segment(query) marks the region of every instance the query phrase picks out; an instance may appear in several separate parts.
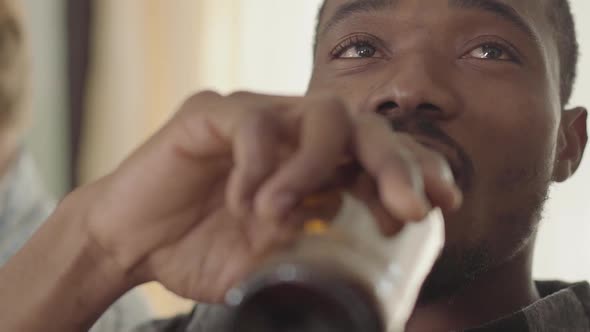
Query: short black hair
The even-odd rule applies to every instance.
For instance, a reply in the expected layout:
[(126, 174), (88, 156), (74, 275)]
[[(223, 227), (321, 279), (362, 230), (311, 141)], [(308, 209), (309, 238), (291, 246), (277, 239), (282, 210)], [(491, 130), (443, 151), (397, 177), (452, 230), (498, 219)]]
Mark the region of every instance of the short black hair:
[(556, 41), (560, 60), (560, 90), (562, 105), (567, 104), (571, 97), (577, 73), (578, 60), (579, 54), (579, 47), (575, 28), (575, 24), (569, 0), (551, 0), (551, 4), (547, 8), (549, 18), (554, 30), (554, 37)]
[[(565, 106), (569, 101), (573, 92), (573, 88), (577, 74), (577, 70), (579, 51), (579, 47), (575, 28), (575, 24), (569, 0), (551, 0), (550, 4), (547, 8), (548, 16), (553, 27), (559, 55), (558, 53), (560, 64), (560, 93), (562, 106)], [(320, 25), (326, 6), (327, 0), (324, 0), (318, 13), (316, 27), (316, 36), (314, 42), (314, 55), (317, 48), (318, 36)]]

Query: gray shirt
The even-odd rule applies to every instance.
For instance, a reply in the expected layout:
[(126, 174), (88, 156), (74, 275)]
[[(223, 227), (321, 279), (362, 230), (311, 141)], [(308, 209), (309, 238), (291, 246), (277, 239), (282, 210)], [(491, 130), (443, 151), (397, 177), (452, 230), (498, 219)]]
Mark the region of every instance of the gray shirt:
[[(44, 190), (38, 177), (31, 157), (25, 153), (21, 153), (11, 166), (7, 173), (0, 177), (0, 266), (4, 265), (10, 257), (18, 251), (37, 229), (48, 217), (55, 207), (55, 202)], [(121, 332), (128, 331), (149, 320), (151, 316), (147, 304), (141, 295), (136, 291), (131, 291), (110, 307), (107, 311), (92, 328), (90, 332)]]
[[(555, 281), (543, 281), (536, 283), (542, 299), (519, 311), (481, 326), (468, 329), (464, 332), (590, 332), (590, 285), (586, 282), (571, 284)], [(231, 310), (222, 306), (216, 306), (198, 305), (192, 313), (169, 320), (151, 322), (136, 330), (136, 332), (230, 332), (228, 325), (228, 319), (231, 315)]]

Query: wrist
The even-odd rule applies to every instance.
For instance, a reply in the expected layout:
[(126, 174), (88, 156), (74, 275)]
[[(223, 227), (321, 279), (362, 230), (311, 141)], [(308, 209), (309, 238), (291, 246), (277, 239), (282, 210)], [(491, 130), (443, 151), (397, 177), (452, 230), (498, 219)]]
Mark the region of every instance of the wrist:
[(75, 192), (66, 197), (48, 220), (27, 243), (0, 271), (0, 307), (9, 309), (0, 313), (0, 319), (7, 330), (45, 330), (82, 331), (87, 330), (114, 301), (135, 285), (130, 280), (93, 241), (86, 225), (86, 214), (83, 193)]
[(64, 224), (60, 228), (70, 230), (72, 236), (78, 240), (77, 245), (80, 250), (79, 257), (75, 258), (82, 270), (86, 264), (91, 265), (91, 272), (103, 281), (108, 288), (113, 290), (118, 290), (119, 295), (143, 282), (133, 277), (132, 270), (133, 266), (122, 263), (115, 254), (115, 250), (109, 246), (108, 241), (100, 241), (101, 237), (97, 232), (96, 224), (101, 222), (97, 220), (96, 213), (92, 212), (95, 204), (100, 197), (100, 193), (93, 185), (84, 187), (78, 189), (63, 200), (56, 210), (55, 215), (56, 222)]
[(67, 196), (59, 205), (50, 219), (50, 223), (55, 221), (56, 229), (60, 229), (71, 242), (72, 248), (63, 248), (63, 256), (74, 249), (66, 269), (74, 280), (63, 285), (67, 287), (73, 283), (81, 282), (80, 286), (88, 286), (83, 292), (96, 304), (105, 309), (119, 297), (140, 283), (132, 277), (131, 268), (122, 265), (116, 260), (112, 251), (97, 240), (97, 236), (93, 233), (93, 229), (90, 224), (93, 217), (92, 209), (100, 194), (92, 184), (78, 189)]

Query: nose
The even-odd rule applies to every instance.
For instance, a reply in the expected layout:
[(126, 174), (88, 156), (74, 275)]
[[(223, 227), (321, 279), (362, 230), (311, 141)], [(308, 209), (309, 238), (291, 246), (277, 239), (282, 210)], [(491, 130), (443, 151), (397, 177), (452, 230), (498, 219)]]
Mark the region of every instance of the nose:
[(379, 113), (393, 120), (399, 120), (416, 116), (429, 118), (433, 120), (438, 119), (450, 119), (460, 111), (460, 98), (454, 90), (450, 72), (446, 72), (445, 66), (441, 66), (434, 63), (429, 64), (425, 61), (419, 61), (415, 60), (410, 62), (393, 64), (391, 69), (382, 72), (382, 78), (368, 97), (365, 109)]

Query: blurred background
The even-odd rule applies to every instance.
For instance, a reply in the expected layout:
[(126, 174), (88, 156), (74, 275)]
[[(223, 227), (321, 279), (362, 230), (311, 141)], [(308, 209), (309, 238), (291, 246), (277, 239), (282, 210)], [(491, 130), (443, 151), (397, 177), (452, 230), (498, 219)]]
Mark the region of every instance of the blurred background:
[[(312, 64), (312, 41), (315, 19), (321, 0), (52, 0), (24, 0), (31, 40), (33, 71), (33, 125), (28, 136), (28, 143), (48, 189), (58, 198), (75, 186), (93, 180), (111, 170), (135, 147), (161, 125), (188, 95), (199, 90), (211, 88), (225, 93), (237, 89), (280, 94), (301, 94), (305, 91)], [(574, 281), (590, 278), (590, 157), (587, 156), (576, 176), (570, 182), (553, 187), (539, 236), (534, 273), (539, 278), (557, 278)], [(571, 0), (576, 17), (581, 53), (579, 77), (571, 104), (590, 106), (590, 94), (584, 92), (590, 90), (590, 21), (582, 20), (582, 13), (590, 13), (590, 2), (586, 0)], [(157, 285), (142, 286), (156, 316), (168, 316), (187, 309), (190, 304), (171, 295)]]

